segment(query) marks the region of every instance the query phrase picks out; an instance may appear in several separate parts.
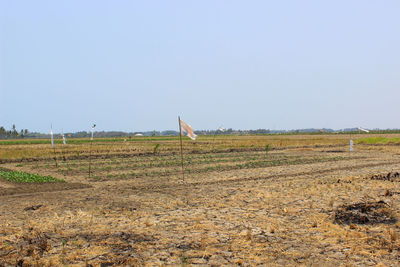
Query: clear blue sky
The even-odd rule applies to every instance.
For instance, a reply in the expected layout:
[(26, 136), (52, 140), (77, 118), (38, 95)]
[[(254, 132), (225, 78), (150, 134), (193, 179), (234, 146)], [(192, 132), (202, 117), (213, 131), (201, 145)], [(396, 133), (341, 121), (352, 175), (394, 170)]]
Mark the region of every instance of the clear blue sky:
[(35, 131), (49, 132), (50, 122), (56, 132), (88, 130), (94, 121), (98, 126), (97, 130), (120, 130), (129, 131), (177, 129), (177, 116), (180, 115), (196, 129), (214, 129), (221, 125), (228, 128), (248, 129), (341, 128), (359, 126), (370, 128), (400, 128), (399, 115), (400, 85), (400, 1), (345, 0), (341, 1), (161, 1), (103, 1), (99, 0), (31, 1), (0, 0), (0, 124), (10, 129), (12, 124)]

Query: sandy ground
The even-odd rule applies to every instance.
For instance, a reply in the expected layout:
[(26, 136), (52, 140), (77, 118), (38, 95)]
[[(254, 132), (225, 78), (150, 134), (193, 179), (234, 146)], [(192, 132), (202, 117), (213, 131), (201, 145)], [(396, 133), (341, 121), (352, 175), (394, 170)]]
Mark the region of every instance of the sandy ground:
[[(377, 174), (386, 175), (400, 171), (400, 150), (392, 147), (387, 149), (367, 147), (351, 154), (331, 152), (323, 148), (304, 150), (291, 149), (278, 152), (290, 155), (321, 154), (344, 156), (344, 160), (260, 168), (194, 173), (186, 176), (183, 182), (180, 175), (134, 179), (97, 181), (89, 180), (84, 175), (64, 176), (54, 173), (67, 181), (63, 184), (27, 185), (0, 182), (0, 266), (62, 265), (79, 266), (147, 265), (152, 266), (198, 265), (202, 266), (241, 265), (248, 266), (261, 265), (276, 266), (333, 266), (355, 265), (368, 266), (400, 266), (400, 224), (398, 220), (400, 205), (400, 178), (395, 177), (390, 180), (375, 180), (370, 178)], [(340, 206), (358, 203), (373, 203), (383, 201), (392, 221), (381, 223), (340, 223), (334, 221)], [(0, 165), (17, 171), (28, 167), (17, 167), (15, 162)]]

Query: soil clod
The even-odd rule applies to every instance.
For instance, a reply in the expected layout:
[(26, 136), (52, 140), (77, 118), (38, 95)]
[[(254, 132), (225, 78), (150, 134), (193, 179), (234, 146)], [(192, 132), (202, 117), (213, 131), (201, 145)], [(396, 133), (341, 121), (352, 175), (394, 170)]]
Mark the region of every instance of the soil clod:
[(35, 205), (33, 206), (32, 206), (24, 208), (24, 211), (36, 210), (43, 206), (44, 205)]

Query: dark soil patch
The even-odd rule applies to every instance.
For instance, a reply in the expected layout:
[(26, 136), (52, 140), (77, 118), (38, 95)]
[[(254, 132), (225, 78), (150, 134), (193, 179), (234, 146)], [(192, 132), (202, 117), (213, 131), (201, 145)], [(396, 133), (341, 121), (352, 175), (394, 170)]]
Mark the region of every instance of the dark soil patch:
[(24, 211), (36, 210), (43, 206), (44, 205), (35, 205), (33, 206), (32, 206), (24, 208)]
[(349, 205), (343, 205), (337, 208), (335, 215), (334, 222), (340, 224), (391, 224), (396, 223), (396, 219), (394, 218), (393, 213), (388, 204), (383, 201), (376, 202), (365, 202), (357, 203)]
[(331, 153), (344, 153), (347, 151), (341, 150), (328, 150), (324, 152)]
[(16, 183), (8, 182), (13, 185), (15, 186), (11, 188), (1, 188), (0, 192), (0, 196), (20, 194), (25, 194), (43, 192), (61, 191), (66, 190), (80, 189), (87, 188), (91, 187), (91, 186), (87, 184), (77, 183), (28, 183), (30, 184), (24, 183)]
[(390, 172), (386, 174), (376, 174), (371, 176), (370, 179), (373, 180), (393, 181), (392, 182), (399, 179), (396, 178), (400, 178), (400, 173), (398, 172)]

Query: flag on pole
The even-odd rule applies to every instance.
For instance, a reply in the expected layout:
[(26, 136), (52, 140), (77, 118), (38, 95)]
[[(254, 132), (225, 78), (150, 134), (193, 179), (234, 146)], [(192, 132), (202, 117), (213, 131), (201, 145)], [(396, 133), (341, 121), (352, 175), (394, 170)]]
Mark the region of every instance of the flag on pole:
[(96, 127), (96, 123), (95, 125), (94, 123), (91, 129), (91, 136), (90, 140), (93, 140), (94, 134), (94, 128)]
[(63, 144), (66, 145), (66, 139), (64, 134), (62, 131), (62, 134)]
[(181, 128), (180, 131), (181, 135), (183, 135), (183, 131), (185, 131), (187, 136), (193, 140), (196, 140), (197, 135), (193, 133), (195, 132), (194, 131), (192, 127), (188, 124), (182, 120), (180, 119)]
[(353, 144), (354, 146), (354, 144), (353, 140), (350, 140), (349, 149), (349, 151), (354, 151)]
[(361, 131), (365, 131), (363, 132), (369, 133), (369, 130), (361, 128), (362, 127), (356, 127)]
[(218, 128), (218, 131), (223, 132), (225, 132), (227, 130), (221, 126)]
[(50, 131), (51, 145), (53, 149), (54, 147), (54, 141), (52, 127)]

